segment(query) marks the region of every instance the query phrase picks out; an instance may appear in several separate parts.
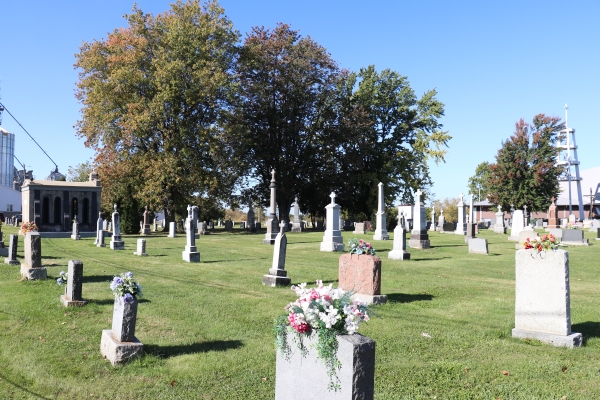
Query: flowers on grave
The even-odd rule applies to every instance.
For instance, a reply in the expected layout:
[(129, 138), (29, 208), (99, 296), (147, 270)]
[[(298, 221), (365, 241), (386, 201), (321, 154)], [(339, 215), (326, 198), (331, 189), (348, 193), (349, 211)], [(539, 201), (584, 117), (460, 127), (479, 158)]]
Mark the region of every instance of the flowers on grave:
[(68, 275), (64, 270), (62, 270), (59, 275), (59, 277), (56, 281), (59, 286), (62, 286), (62, 284), (66, 284), (67, 283)]
[(578, 229), (578, 226), (574, 224), (573, 224), (570, 222), (568, 222), (567, 227), (567, 229), (572, 229), (570, 230)]
[(558, 239), (552, 234), (547, 234), (549, 235), (544, 235), (539, 238), (527, 238), (523, 245), (525, 249), (532, 249), (537, 250), (537, 252), (552, 250), (558, 249), (559, 243)]
[(332, 284), (324, 286), (321, 280), (317, 280), (317, 288), (307, 288), (305, 283), (292, 287), (298, 297), (296, 301), (289, 303), (285, 308), (287, 313), (278, 317), (275, 322), (276, 347), (287, 360), (292, 356), (292, 349), (288, 341), (290, 335), (297, 344), (302, 356), (308, 354), (308, 350), (302, 339), (316, 334), (317, 338), (316, 350), (318, 358), (325, 364), (330, 381), (328, 386), (329, 390), (336, 390), (340, 388), (336, 372), (341, 366), (337, 353), (338, 345), (337, 336), (343, 334), (354, 334), (358, 329), (360, 323), (369, 320), (368, 309), (367, 305), (360, 301), (351, 301), (352, 292), (347, 292), (340, 288), (334, 289)]
[(23, 224), (21, 226), (19, 233), (20, 235), (24, 236), (29, 232), (37, 232), (38, 230), (38, 228), (34, 222), (23, 222)]
[(363, 254), (370, 255), (375, 255), (375, 251), (369, 242), (367, 242), (362, 239), (358, 240), (355, 238), (349, 240), (348, 245), (350, 249), (350, 254), (355, 254), (359, 255)]
[(132, 303), (135, 298), (142, 298), (142, 288), (140, 284), (133, 279), (133, 272), (127, 272), (122, 274), (119, 276), (115, 276), (110, 284), (110, 289), (112, 290), (115, 297), (116, 298), (120, 297), (124, 303)]

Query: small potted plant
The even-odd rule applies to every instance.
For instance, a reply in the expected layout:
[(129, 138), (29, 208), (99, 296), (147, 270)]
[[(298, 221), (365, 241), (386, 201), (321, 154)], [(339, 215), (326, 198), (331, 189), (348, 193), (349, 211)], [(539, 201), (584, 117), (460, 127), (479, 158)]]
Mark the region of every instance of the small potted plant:
[[(338, 356), (339, 339), (344, 335), (354, 335), (357, 331), (360, 323), (369, 320), (368, 309), (367, 305), (359, 301), (350, 300), (352, 293), (339, 288), (334, 289), (331, 284), (326, 286), (318, 279), (316, 288), (307, 288), (305, 283), (292, 287), (298, 297), (295, 301), (290, 303), (285, 307), (286, 313), (278, 317), (275, 322), (274, 330), (276, 338), (276, 345), (281, 359), (289, 362), (294, 354), (294, 350), (290, 340), (295, 343), (300, 353), (300, 358), (305, 358), (312, 352), (316, 353), (316, 357), (324, 364), (328, 379), (327, 390), (341, 390), (337, 373), (342, 366)], [(312, 368), (311, 363), (307, 361), (303, 364), (300, 359), (300, 368)], [(276, 386), (276, 392), (280, 390), (279, 377)], [(294, 375), (301, 375), (303, 371), (294, 371)], [(374, 344), (373, 347), (373, 362), (374, 360)], [(303, 378), (298, 376), (299, 382)], [(351, 369), (352, 365), (346, 367)]]

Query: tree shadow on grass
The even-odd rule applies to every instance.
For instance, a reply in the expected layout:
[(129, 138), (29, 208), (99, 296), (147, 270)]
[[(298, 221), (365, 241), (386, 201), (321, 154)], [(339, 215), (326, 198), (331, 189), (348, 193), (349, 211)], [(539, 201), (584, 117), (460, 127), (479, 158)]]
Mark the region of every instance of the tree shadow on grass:
[(225, 351), (239, 348), (243, 346), (243, 342), (239, 340), (218, 340), (214, 341), (200, 342), (184, 345), (163, 346), (153, 345), (144, 345), (146, 353), (153, 354), (161, 358), (169, 358), (181, 355), (199, 353), (204, 353), (212, 351)]
[(265, 260), (269, 258), (266, 257), (263, 257), (259, 258), (242, 259), (224, 260), (217, 260), (205, 261), (201, 261), (201, 263), (209, 263), (228, 262), (249, 261), (261, 260)]
[(419, 262), (422, 261), (430, 261), (441, 260), (450, 258), (452, 257), (438, 257), (436, 258), (421, 258), (417, 259), (411, 258), (411, 261)]
[(571, 327), (571, 331), (581, 333), (583, 337), (583, 341), (582, 345), (586, 345), (587, 341), (592, 338), (600, 338), (600, 322), (587, 321), (582, 323), (574, 324)]
[(13, 386), (16, 388), (21, 390), (26, 393), (31, 397), (33, 398), (44, 399), (50, 399), (34, 392), (33, 392), (25, 387), (18, 384), (14, 382), (7, 378), (4, 374), (0, 373), (0, 377), (2, 380), (2, 382), (8, 383), (8, 384)]
[(465, 243), (463, 244), (447, 245), (442, 245), (430, 246), (430, 248), (447, 247), (457, 247), (466, 246), (469, 244)]
[(417, 301), (429, 301), (433, 300), (434, 296), (427, 294), (411, 294), (395, 293), (387, 294), (388, 301), (398, 303), (409, 303)]

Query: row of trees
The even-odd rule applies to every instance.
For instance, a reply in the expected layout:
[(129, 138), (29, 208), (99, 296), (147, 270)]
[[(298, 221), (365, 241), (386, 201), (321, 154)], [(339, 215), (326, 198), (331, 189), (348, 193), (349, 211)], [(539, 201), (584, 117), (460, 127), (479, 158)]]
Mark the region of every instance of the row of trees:
[(113, 203), (137, 203), (166, 211), (167, 221), (173, 220), (176, 212), (183, 214), (186, 204), (227, 202), (232, 205), (267, 205), (272, 168), (276, 170), (279, 214), (289, 215), (291, 204), (297, 195), (303, 213), (322, 216), (330, 191), (336, 191), (341, 206), (351, 214), (370, 214), (376, 207), (377, 183), (385, 183), (387, 204), (396, 199), (408, 201), (417, 187), (424, 188), (431, 184), (427, 160), (443, 161), (449, 136), (440, 123), (445, 108), (432, 89), (418, 99), (405, 77), (391, 70), (377, 71), (373, 65), (354, 72), (342, 70), (321, 45), (280, 23), (275, 29), (254, 28), (240, 44), (240, 36), (217, 2), (201, 3), (197, 0), (173, 3), (169, 11), (159, 15), (146, 14), (136, 7), (126, 18), (128, 26), (109, 33), (106, 39), (83, 44), (76, 56), (79, 73), (76, 95), (82, 106), (81, 117), (76, 126), (77, 134), (85, 140), (85, 146), (96, 149), (95, 164), (103, 182), (103, 202), (106, 209)]
[(481, 195), (480, 200), (488, 199), (493, 205), (501, 205), (504, 210), (509, 210), (513, 205), (515, 209), (522, 209), (525, 204), (530, 211), (546, 211), (550, 205), (552, 197), (557, 197), (559, 192), (559, 177), (563, 171), (563, 167), (557, 165), (557, 159), (559, 151), (556, 145), (561, 138), (561, 131), (564, 127), (559, 118), (538, 114), (533, 119), (532, 123), (527, 123), (521, 118), (515, 125), (515, 132), (508, 140), (504, 141), (496, 156), (496, 163), (483, 162), (477, 166), (475, 173), (468, 181), (469, 193), (475, 196)]

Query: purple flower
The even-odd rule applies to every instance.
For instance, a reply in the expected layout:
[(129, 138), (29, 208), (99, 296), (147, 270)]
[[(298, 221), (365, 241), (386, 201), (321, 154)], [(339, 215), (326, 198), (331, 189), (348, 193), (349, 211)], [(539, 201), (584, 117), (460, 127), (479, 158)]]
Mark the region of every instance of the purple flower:
[(65, 282), (61, 279), (63, 278), (58, 278), (57, 281), (56, 281), (58, 285), (61, 285)]
[(133, 273), (131, 272), (126, 272), (125, 275), (125, 277), (130, 278), (134, 277), (133, 276)]
[(132, 294), (128, 293), (124, 295), (123, 298), (124, 303), (128, 303), (128, 304), (133, 302), (134, 300), (134, 298)]

